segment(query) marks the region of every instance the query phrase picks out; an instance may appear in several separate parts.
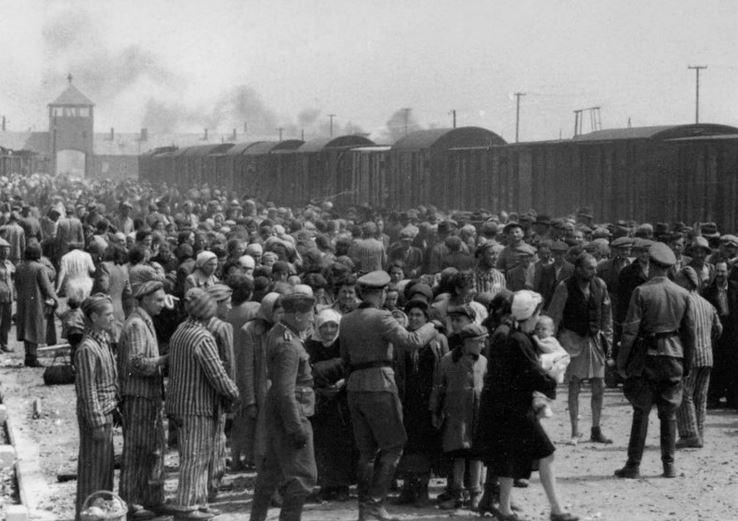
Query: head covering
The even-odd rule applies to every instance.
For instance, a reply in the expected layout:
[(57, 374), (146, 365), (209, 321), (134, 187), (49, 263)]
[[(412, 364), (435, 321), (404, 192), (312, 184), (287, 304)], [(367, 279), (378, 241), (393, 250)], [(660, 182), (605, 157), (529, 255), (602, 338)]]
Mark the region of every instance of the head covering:
[(521, 290), (514, 293), (511, 308), (511, 313), (514, 318), (519, 321), (526, 320), (535, 314), (542, 304), (543, 300), (541, 295), (535, 292), (528, 290)]
[(112, 300), (109, 295), (102, 293), (97, 293), (88, 297), (82, 302), (81, 307), (84, 314), (89, 318), (93, 312), (98, 313), (107, 305), (112, 304)]
[(268, 322), (273, 323), (275, 318), (273, 317), (275, 309), (282, 307), (281, 302), (282, 294), (275, 292), (268, 293), (262, 298), (260, 308), (257, 314), (257, 317)]
[(164, 288), (163, 282), (154, 280), (150, 280), (137, 284), (133, 287), (133, 297), (139, 300), (155, 292), (160, 289)]
[(634, 239), (633, 245), (633, 249), (635, 249), (648, 250), (651, 246), (653, 243), (654, 245), (653, 241), (646, 239), (638, 237)]
[(315, 326), (312, 337), (313, 340), (320, 342), (327, 347), (333, 344), (337, 340), (339, 333), (337, 329), (335, 335), (330, 338), (324, 337), (320, 330), (321, 326), (327, 323), (334, 323), (340, 326), (341, 314), (331, 308), (327, 308), (320, 311), (315, 318)]
[(487, 328), (481, 325), (474, 323), (465, 326), (457, 333), (460, 339), (465, 340), (465, 339), (485, 337), (489, 335)]
[(240, 257), (239, 256), (238, 263), (242, 268), (247, 269), (254, 269), (256, 265), (255, 260), (252, 256), (248, 255), (244, 255)]
[(681, 270), (680, 275), (681, 275), (690, 282), (692, 286), (691, 289), (694, 290), (698, 289), (700, 286), (699, 276), (694, 268), (690, 266), (686, 266)]
[(721, 236), (720, 240), (722, 244), (726, 245), (727, 246), (738, 246), (738, 238), (734, 235), (730, 234), (726, 234), (726, 235)]
[(185, 294), (185, 310), (190, 317), (197, 320), (208, 320), (215, 315), (217, 307), (215, 300), (204, 290), (200, 288), (192, 288)]
[(366, 274), (359, 278), (357, 281), (359, 285), (365, 288), (376, 289), (380, 289), (386, 286), (390, 283), (391, 279), (388, 273), (382, 270), (378, 270)]
[(471, 320), (476, 320), (476, 312), (467, 304), (459, 304), (461, 305), (449, 306), (447, 312), (448, 316), (455, 315), (462, 315), (466, 316)]
[(674, 252), (665, 243), (657, 242), (651, 245), (649, 249), (649, 256), (652, 262), (667, 267), (673, 266), (676, 262), (676, 258)]
[(263, 248), (261, 244), (257, 243), (250, 243), (252, 244), (248, 244), (245, 250), (245, 253), (253, 256), (255, 254), (260, 256), (263, 252)]
[(611, 246), (614, 247), (621, 248), (625, 248), (629, 247), (633, 244), (633, 240), (629, 237), (621, 236), (612, 241)]
[(304, 313), (312, 310), (315, 304), (315, 299), (311, 293), (293, 291), (293, 292), (282, 296), (282, 303), (285, 313)]
[(705, 238), (701, 236), (696, 236), (698, 237), (695, 237), (692, 243), (692, 249), (699, 248), (701, 248), (705, 250), (709, 253), (712, 251), (708, 242)]
[(233, 290), (228, 286), (224, 284), (215, 284), (215, 285), (208, 287), (206, 291), (215, 301), (216, 303), (224, 301), (231, 297)]
[(217, 259), (217, 255), (209, 250), (204, 250), (197, 254), (195, 266), (196, 264), (196, 268), (202, 268), (206, 263), (212, 259)]
[(299, 284), (295, 284), (295, 285), (293, 289), (293, 293), (298, 293), (307, 295), (311, 296), (315, 296), (312, 288), (310, 285), (301, 283)]
[(10, 247), (10, 243), (9, 243), (5, 240), (1, 238), (0, 239), (0, 247)]

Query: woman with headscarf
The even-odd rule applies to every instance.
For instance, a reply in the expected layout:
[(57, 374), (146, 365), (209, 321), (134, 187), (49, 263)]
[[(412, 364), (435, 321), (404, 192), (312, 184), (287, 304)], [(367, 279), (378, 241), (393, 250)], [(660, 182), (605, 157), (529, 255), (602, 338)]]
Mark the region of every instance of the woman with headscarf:
[(312, 337), (305, 342), (305, 348), (309, 355), (316, 395), (316, 411), (311, 420), (314, 432), (314, 445), (318, 474), (318, 483), (321, 487), (320, 496), (325, 500), (345, 501), (349, 499), (349, 486), (356, 482), (356, 455), (344, 379), (346, 374), (340, 355), (340, 346), (338, 338), (341, 315), (337, 311), (326, 308), (317, 314)]
[(259, 466), (264, 455), (265, 417), (264, 405), (269, 385), (266, 368), (266, 334), (280, 319), (283, 312), (279, 293), (272, 292), (264, 296), (257, 316), (246, 323), (240, 330), (240, 343), (235, 345), (236, 381), (242, 397), (241, 406), (235, 415), (231, 433), (232, 451), (232, 463), (234, 470), (246, 465), (254, 465)]
[(206, 289), (214, 285), (219, 282), (215, 274), (218, 264), (218, 258), (216, 254), (207, 250), (198, 253), (195, 263), (195, 268), (191, 274), (186, 278), (184, 286), (185, 295), (189, 289), (196, 288)]
[(500, 484), (500, 498), (499, 507), (490, 506), (486, 508), (500, 521), (511, 521), (519, 519), (511, 510), (511, 495), (514, 479), (529, 479), (535, 460), (539, 462), (540, 479), (551, 506), (550, 521), (577, 521), (578, 517), (563, 511), (557, 497), (553, 464), (555, 447), (550, 441), (533, 408), (531, 396), (534, 390), (543, 393), (551, 398), (555, 397), (556, 381), (545, 372), (540, 364), (532, 335), (538, 320), (543, 302), (542, 296), (527, 289), (514, 293), (511, 305), (511, 314), (514, 321), (506, 340), (500, 343), (495, 365), (490, 364), (489, 391), (482, 399), (480, 415), (483, 419), (478, 438), (482, 443), (479, 449), (491, 472), (498, 476)]
[[(440, 334), (419, 350), (398, 349), (395, 378), (403, 408), (403, 421), (407, 434), (407, 441), (398, 469), (398, 476), (404, 479), (403, 488), (397, 504), (413, 504), (417, 507), (427, 506), (429, 502), (428, 484), (432, 470), (438, 468), (441, 445), (439, 431), (433, 426), (432, 415), (430, 408), (430, 397), (433, 386), (434, 374), (442, 357), (449, 351), (446, 336)], [(421, 299), (409, 300), (404, 310), (407, 317), (407, 328), (411, 333), (429, 322), (430, 318), (428, 303)]]

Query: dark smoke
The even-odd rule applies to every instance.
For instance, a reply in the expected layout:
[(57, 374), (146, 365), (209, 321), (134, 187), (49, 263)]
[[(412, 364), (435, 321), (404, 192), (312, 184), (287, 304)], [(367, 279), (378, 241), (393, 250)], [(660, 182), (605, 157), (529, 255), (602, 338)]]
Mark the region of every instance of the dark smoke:
[[(406, 113), (405, 109), (397, 109), (390, 117), (386, 124), (386, 128), (382, 133), (378, 142), (387, 143), (393, 143), (405, 136), (406, 130)], [(415, 117), (411, 109), (407, 114), (407, 133), (413, 132), (418, 130), (422, 130), (423, 128)]]

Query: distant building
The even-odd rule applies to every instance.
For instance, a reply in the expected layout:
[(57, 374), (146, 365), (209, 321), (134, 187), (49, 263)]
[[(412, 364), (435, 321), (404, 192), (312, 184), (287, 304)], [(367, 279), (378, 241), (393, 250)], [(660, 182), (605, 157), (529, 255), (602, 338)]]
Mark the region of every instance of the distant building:
[[(182, 147), (206, 144), (231, 143), (244, 139), (244, 134), (238, 135), (235, 129), (230, 133), (222, 134), (204, 129), (203, 133), (151, 134), (145, 127), (136, 133), (117, 133), (113, 127), (107, 132), (94, 132), (94, 103), (74, 85), (70, 73), (67, 87), (54, 101), (48, 104), (49, 116), (49, 129), (45, 132), (28, 131), (24, 132), (6, 130), (4, 119), (0, 131), (0, 174), (15, 172), (27, 175), (36, 172), (59, 174), (64, 173), (77, 177), (122, 179), (138, 177), (138, 155), (156, 148), (168, 146)], [(264, 136), (249, 136), (249, 141), (263, 140)]]

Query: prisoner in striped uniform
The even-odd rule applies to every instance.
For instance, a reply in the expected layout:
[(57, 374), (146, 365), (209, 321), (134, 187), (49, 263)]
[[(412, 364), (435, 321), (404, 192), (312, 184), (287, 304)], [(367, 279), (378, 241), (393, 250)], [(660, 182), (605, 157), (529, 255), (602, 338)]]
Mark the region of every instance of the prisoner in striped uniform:
[(218, 412), (222, 402), (228, 404), (238, 401), (239, 395), (237, 387), (227, 374), (219, 357), (215, 339), (207, 329), (208, 322), (215, 314), (217, 305), (211, 296), (201, 288), (191, 288), (185, 296), (185, 308), (189, 317), (176, 330), (170, 341), (169, 364), (169, 385), (166, 398), (166, 413), (177, 425), (180, 462), (179, 481), (176, 496), (177, 507), (182, 511), (181, 519), (208, 519), (218, 513), (207, 506), (207, 494), (208, 468), (214, 446)]
[(153, 280), (139, 284), (134, 289), (134, 295), (138, 302), (138, 307), (134, 309), (122, 328), (119, 343), (119, 368), (124, 440), (119, 488), (120, 496), (129, 504), (129, 510), (139, 519), (154, 517), (154, 512), (161, 510), (164, 502), (164, 470), (165, 438), (163, 424), (163, 368), (167, 362), (167, 356), (160, 355), (152, 317), (159, 315), (165, 304), (165, 293), (162, 282)]
[(693, 304), (690, 309), (695, 325), (695, 348), (693, 352), (691, 372), (683, 380), (683, 400), (677, 412), (677, 423), (679, 438), (676, 443), (676, 448), (702, 448), (704, 441), (704, 422), (707, 406), (707, 396), (711, 371), (713, 364), (712, 342), (721, 336), (723, 329), (717, 310), (712, 304), (700, 295), (697, 290), (700, 286), (699, 276), (694, 268), (687, 266), (679, 272), (676, 279), (678, 283), (688, 290)]
[[(217, 305), (216, 315), (209, 320), (207, 328), (214, 336), (220, 359), (228, 376), (235, 382), (235, 373), (233, 339), (233, 326), (224, 320), (228, 314), (231, 304), (232, 289), (224, 284), (217, 284), (206, 289)], [(218, 488), (226, 469), (226, 436), (225, 432), (226, 416), (226, 408), (219, 406), (217, 412), (217, 421), (213, 455), (208, 468), (208, 500), (213, 501), (217, 495)]]
[(86, 332), (75, 353), (77, 408), (77, 412), (80, 435), (76, 503), (76, 519), (79, 519), (81, 508), (86, 498), (96, 490), (113, 490), (114, 460), (113, 433), (113, 414), (118, 405), (118, 386), (116, 365), (110, 348), (108, 331), (112, 328), (114, 317), (112, 302), (108, 295), (96, 294), (87, 298), (82, 304), (82, 310), (92, 326)]

